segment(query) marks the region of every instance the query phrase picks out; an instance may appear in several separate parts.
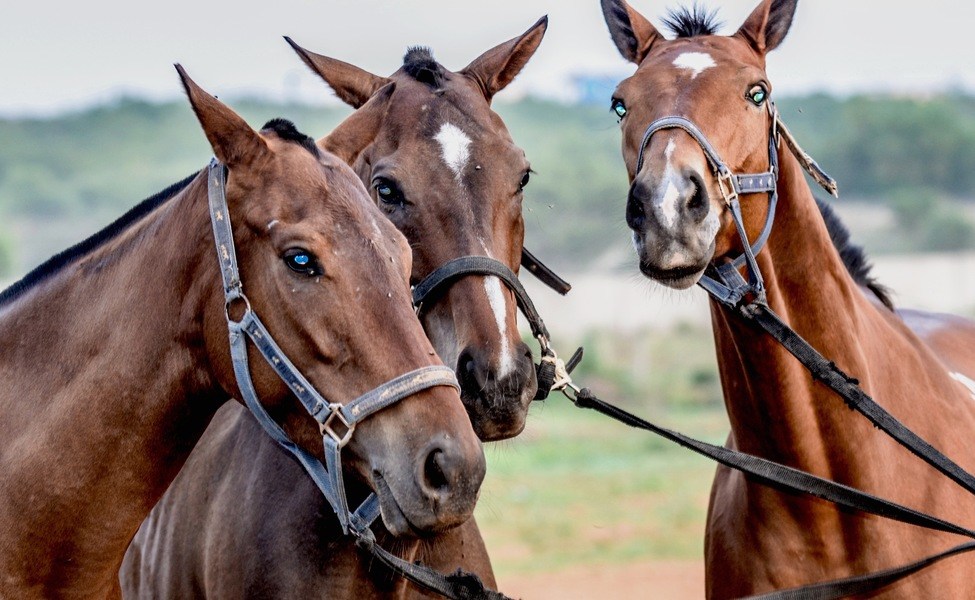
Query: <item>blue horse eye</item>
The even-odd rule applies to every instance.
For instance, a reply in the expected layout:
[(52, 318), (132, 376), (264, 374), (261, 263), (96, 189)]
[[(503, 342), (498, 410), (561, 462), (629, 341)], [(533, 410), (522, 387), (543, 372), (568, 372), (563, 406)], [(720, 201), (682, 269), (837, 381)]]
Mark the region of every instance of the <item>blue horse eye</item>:
[(627, 110), (625, 106), (622, 101), (617, 100), (613, 103), (612, 108), (613, 112), (621, 119), (627, 114)]
[(377, 191), (380, 196), (388, 196), (392, 194), (392, 188), (387, 185), (382, 185), (377, 187)]
[(295, 263), (301, 266), (307, 266), (310, 262), (310, 257), (304, 254), (300, 254), (293, 257)]
[(761, 88), (757, 88), (752, 90), (750, 94), (750, 99), (754, 104), (759, 105), (765, 101), (767, 97), (767, 92)]

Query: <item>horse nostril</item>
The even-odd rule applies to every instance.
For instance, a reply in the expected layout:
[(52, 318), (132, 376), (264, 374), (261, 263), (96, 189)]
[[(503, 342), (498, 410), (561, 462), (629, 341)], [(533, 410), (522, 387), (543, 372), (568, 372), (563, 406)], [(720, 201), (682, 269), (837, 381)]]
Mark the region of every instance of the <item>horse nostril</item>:
[(693, 187), (693, 192), (689, 197), (687, 203), (688, 210), (693, 213), (702, 213), (702, 217), (707, 214), (708, 204), (708, 199), (705, 185), (701, 177), (695, 172), (688, 175), (688, 179)]
[(646, 224), (646, 214), (643, 201), (640, 198), (636, 197), (635, 190), (631, 190), (630, 196), (627, 203), (626, 212), (626, 221), (628, 226), (633, 230), (637, 232), (642, 232)]
[(462, 392), (468, 393), (475, 392), (479, 389), (477, 378), (477, 366), (476, 361), (472, 353), (465, 349), (458, 358), (456, 373)]
[(445, 463), (446, 459), (442, 449), (437, 448), (430, 452), (427, 456), (424, 467), (424, 476), (426, 487), (433, 491), (442, 491), (449, 487), (450, 483), (445, 472)]

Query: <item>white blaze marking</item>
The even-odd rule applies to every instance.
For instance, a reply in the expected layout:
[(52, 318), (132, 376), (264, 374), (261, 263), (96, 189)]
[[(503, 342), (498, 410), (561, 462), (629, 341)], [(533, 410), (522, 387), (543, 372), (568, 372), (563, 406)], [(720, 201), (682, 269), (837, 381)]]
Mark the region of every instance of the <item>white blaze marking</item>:
[(969, 390), (972, 395), (973, 399), (975, 399), (975, 381), (968, 377), (960, 373), (952, 372), (950, 375), (951, 377), (963, 385)]
[(460, 177), (470, 157), (469, 145), (473, 142), (461, 129), (450, 123), (444, 123), (434, 138), (440, 144), (442, 158), (449, 168), (454, 172), (456, 177)]
[(699, 52), (686, 52), (678, 56), (673, 63), (676, 67), (692, 71), (691, 79), (695, 78), (704, 71), (717, 65), (710, 54)]
[(489, 303), (496, 319), (500, 336), (501, 347), (497, 377), (499, 380), (514, 369), (514, 359), (507, 336), (506, 311), (506, 304), (501, 282), (497, 277), (492, 276), (486, 277), (484, 283)]
[(665, 149), (665, 155), (667, 159), (667, 164), (665, 169), (664, 178), (666, 182), (666, 190), (658, 206), (659, 206), (663, 220), (663, 225), (667, 228), (673, 228), (676, 222), (678, 214), (678, 208), (680, 197), (679, 191), (674, 182), (674, 171), (671, 161), (676, 145), (672, 138)]

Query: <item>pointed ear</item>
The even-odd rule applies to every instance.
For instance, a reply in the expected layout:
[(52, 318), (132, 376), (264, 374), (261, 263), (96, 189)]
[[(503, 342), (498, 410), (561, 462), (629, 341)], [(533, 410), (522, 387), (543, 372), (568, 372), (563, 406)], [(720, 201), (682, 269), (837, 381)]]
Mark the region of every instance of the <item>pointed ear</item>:
[(365, 104), (379, 89), (389, 83), (389, 79), (375, 75), (348, 63), (311, 52), (299, 46), (290, 37), (284, 38), (308, 66), (329, 85), (340, 99), (354, 108), (358, 108)]
[(395, 83), (391, 82), (373, 95), (371, 99), (341, 123), (328, 135), (317, 142), (319, 148), (335, 155), (351, 166), (364, 149), (374, 141), (381, 128), (389, 107), (389, 101), (395, 89)]
[(663, 38), (655, 27), (642, 15), (634, 9), (624, 0), (601, 0), (602, 11), (611, 36), (623, 58), (638, 65), (642, 62), (649, 52), (653, 44)]
[(493, 48), (484, 53), (459, 72), (472, 78), (480, 85), (488, 102), (497, 93), (509, 85), (524, 67), (536, 51), (546, 32), (549, 18), (544, 16), (522, 35)]
[(198, 86), (187, 74), (180, 64), (175, 64), (190, 102), (218, 160), (232, 169), (236, 167), (252, 167), (271, 153), (266, 142), (235, 112)]
[(745, 38), (756, 51), (763, 55), (779, 46), (786, 36), (791, 26), (797, 5), (798, 0), (763, 0), (751, 14), (736, 34)]

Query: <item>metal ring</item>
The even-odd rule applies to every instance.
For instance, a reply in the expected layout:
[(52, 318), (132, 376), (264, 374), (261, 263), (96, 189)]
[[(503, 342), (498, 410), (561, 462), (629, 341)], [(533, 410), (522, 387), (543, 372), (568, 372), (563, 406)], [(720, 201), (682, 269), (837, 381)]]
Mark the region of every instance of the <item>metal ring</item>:
[[(327, 436), (333, 439), (339, 449), (343, 448), (350, 440), (355, 428), (355, 423), (348, 422), (342, 413), (343, 406), (339, 404), (333, 403), (328, 406), (330, 413), (326, 420), (320, 424), (320, 430), (323, 436)], [(346, 429), (344, 434), (340, 435), (332, 429), (331, 424), (337, 418)]]
[[(228, 293), (228, 294), (225, 300), (225, 313), (228, 323), (240, 324), (246, 316), (252, 312), (251, 305), (246, 295), (241, 290), (237, 290), (233, 293)], [(238, 301), (244, 301), (244, 312), (239, 320), (233, 318), (230, 313), (231, 309), (231, 305)]]

